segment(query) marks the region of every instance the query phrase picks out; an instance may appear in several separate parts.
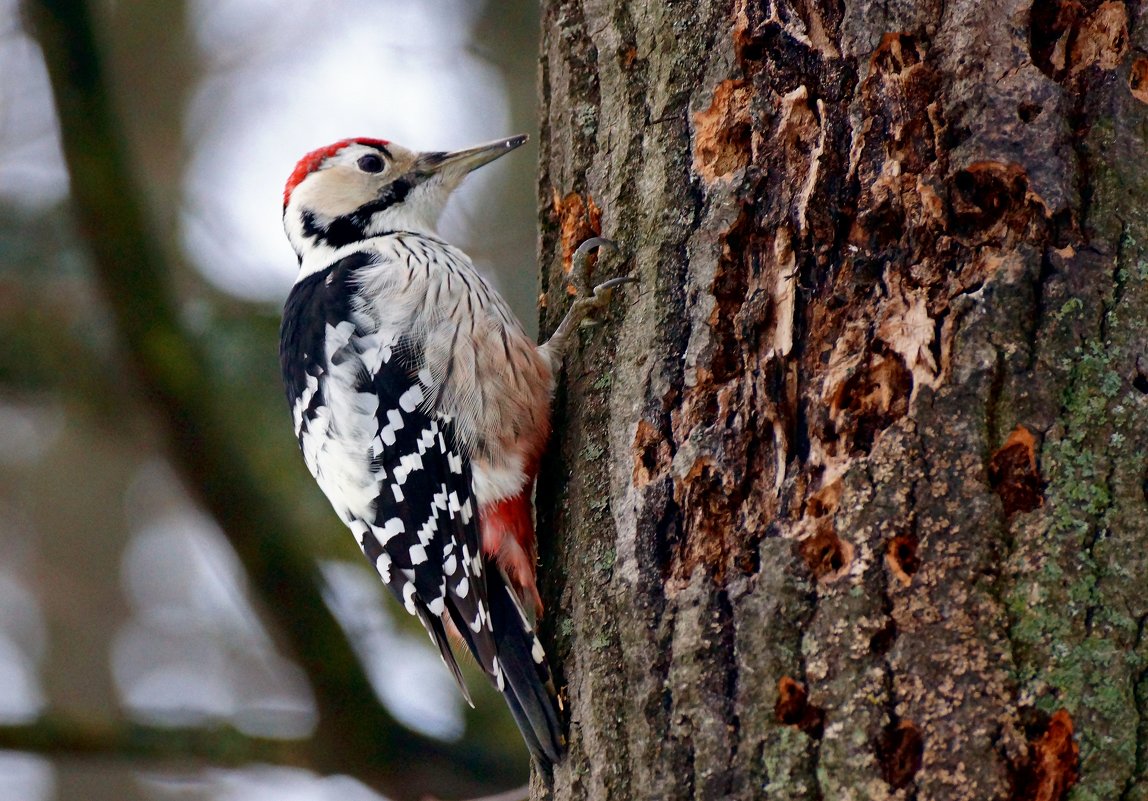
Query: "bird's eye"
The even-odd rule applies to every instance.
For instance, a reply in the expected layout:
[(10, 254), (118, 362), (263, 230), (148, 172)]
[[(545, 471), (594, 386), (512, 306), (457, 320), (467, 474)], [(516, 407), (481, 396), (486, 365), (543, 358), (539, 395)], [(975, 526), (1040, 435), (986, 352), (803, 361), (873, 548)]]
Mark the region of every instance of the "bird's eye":
[(383, 161), (378, 155), (372, 154), (367, 154), (358, 159), (357, 165), (363, 172), (370, 173), (378, 173), (382, 171), (383, 167)]

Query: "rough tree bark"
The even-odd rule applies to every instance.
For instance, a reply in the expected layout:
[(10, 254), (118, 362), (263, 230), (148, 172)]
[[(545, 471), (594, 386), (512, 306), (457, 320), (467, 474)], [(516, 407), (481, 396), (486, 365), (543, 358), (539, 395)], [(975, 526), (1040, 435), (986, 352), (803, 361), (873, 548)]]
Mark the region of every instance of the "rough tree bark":
[(1148, 302), (1148, 178), (1143, 166), (1148, 117), (1148, 39), (1138, 3), (815, 0), (662, 2), (549, 0), (544, 9), (542, 175), (545, 330), (564, 309), (569, 250), (591, 231), (618, 239), (641, 286), (617, 303), (605, 326), (585, 332), (558, 402), (557, 444), (539, 492), (550, 629), (571, 711), (571, 755), (552, 777), (534, 777), (536, 799), (1148, 799), (1147, 578), (1148, 357), (1142, 357)]

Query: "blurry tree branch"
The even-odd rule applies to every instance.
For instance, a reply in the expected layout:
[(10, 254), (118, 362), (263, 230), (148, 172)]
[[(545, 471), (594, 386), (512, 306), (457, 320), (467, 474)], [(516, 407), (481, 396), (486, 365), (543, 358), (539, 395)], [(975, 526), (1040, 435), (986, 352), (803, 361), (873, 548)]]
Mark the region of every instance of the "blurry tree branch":
[[(492, 795), (479, 798), (467, 799), (467, 801), (527, 801), (530, 789), (528, 785)], [(432, 797), (428, 797), (423, 801), (440, 801), (439, 799)]]
[[(205, 349), (183, 326), (170, 284), (170, 262), (151, 230), (114, 109), (89, 9), (82, 0), (29, 0), (26, 5), (31, 26), (42, 47), (53, 89), (71, 181), (71, 196), (81, 231), (91, 253), (95, 275), (116, 326), (121, 346), (145, 400), (154, 408), (165, 433), (173, 463), (228, 536), (279, 631), (312, 681), (321, 719), (309, 750), (316, 770), (353, 774), (395, 798), (418, 797), (427, 792), (450, 794), (485, 792), (514, 780), (504, 763), (466, 744), (444, 744), (404, 728), (380, 706), (344, 634), (323, 601), (316, 563), (300, 544), (306, 540), (295, 522), (277, 505), (253, 467), (244, 443), (244, 423), (226, 403), (227, 389), (209, 368)], [(44, 721), (42, 729), (22, 727), (26, 738), (39, 731), (46, 749), (88, 743), (121, 743), (123, 756), (149, 755), (131, 729), (100, 738), (81, 728)], [(205, 746), (201, 756), (212, 757), (212, 749)], [(6, 729), (7, 743), (18, 729)]]
[(312, 764), (310, 742), (250, 737), (231, 727), (156, 727), (121, 721), (93, 721), (68, 718), (49, 714), (29, 724), (0, 726), (0, 749), (27, 751), (56, 756), (76, 756), (120, 758), (199, 759), (221, 766), (236, 766), (254, 762), (300, 766)]

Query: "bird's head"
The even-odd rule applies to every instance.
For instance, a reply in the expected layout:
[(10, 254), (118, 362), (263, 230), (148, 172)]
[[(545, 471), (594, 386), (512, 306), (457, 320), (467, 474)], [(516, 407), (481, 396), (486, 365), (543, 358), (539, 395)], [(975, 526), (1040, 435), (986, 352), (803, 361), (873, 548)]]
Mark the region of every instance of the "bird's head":
[(324, 258), (338, 248), (387, 231), (406, 231), (431, 234), (451, 192), (458, 186), (469, 172), (494, 160), (524, 143), (528, 136), (520, 135), (453, 152), (415, 152), (385, 140), (365, 138), (347, 139), (309, 153), (300, 160), (284, 188), (284, 228), (301, 262)]

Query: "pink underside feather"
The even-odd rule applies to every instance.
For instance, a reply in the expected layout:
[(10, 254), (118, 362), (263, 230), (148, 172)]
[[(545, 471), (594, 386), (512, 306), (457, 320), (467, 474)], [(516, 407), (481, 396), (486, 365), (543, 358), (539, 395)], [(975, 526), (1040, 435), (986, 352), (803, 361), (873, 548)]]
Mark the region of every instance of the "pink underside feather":
[(525, 604), (532, 604), (536, 617), (540, 618), (543, 613), (543, 606), (536, 584), (536, 559), (535, 538), (530, 497), (532, 485), (519, 494), (479, 508), (483, 552), (495, 560)]

